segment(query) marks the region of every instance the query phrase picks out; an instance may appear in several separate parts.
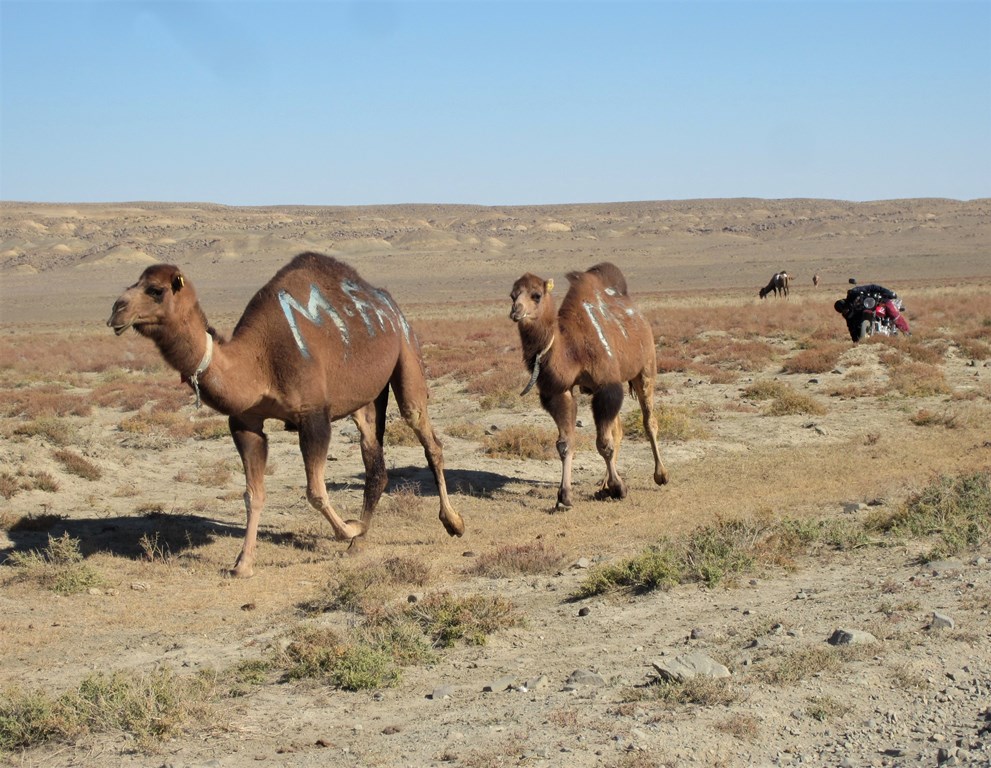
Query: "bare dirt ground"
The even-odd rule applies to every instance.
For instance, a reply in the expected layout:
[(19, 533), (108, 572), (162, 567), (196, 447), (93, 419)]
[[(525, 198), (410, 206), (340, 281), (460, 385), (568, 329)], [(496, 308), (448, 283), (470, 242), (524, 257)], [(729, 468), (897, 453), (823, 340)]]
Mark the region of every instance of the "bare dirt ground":
[[(619, 464), (631, 494), (622, 503), (592, 500), (603, 464), (591, 446), (575, 458), (575, 509), (553, 512), (560, 462), (487, 457), (465, 423), (493, 432), (518, 424), (551, 428), (534, 395), (512, 406), (488, 406), (451, 374), (432, 380), (432, 418), (444, 441), (451, 500), (467, 521), (465, 537), (451, 540), (436, 519), (436, 495), (419, 448), (386, 445), (391, 482), (364, 544), (347, 554), (305, 499), (302, 467), (294, 434), (272, 425), (268, 493), (255, 578), (235, 581), (224, 575), (239, 550), (243, 523), (241, 471), (231, 442), (124, 432), (121, 408), (96, 406), (86, 416), (69, 416), (69, 446), (101, 469), (97, 481), (71, 475), (56, 461), (50, 436), (24, 431), (25, 415), (0, 417), (0, 472), (19, 478), (42, 470), (57, 479), (58, 490), (28, 489), (1, 500), (0, 559), (45, 546), (48, 535), (76, 538), (101, 584), (81, 594), (61, 596), (0, 566), (0, 684), (59, 693), (97, 672), (170, 668), (185, 674), (261, 657), (290, 628), (304, 622), (344, 626), (358, 619), (341, 611), (306, 617), (299, 607), (363, 560), (400, 555), (430, 563), (430, 582), (407, 592), (501, 595), (514, 603), (525, 622), (490, 635), (486, 644), (445, 649), (434, 664), (408, 667), (397, 686), (356, 694), (306, 681), (264, 685), (229, 701), (216, 719), (148, 750), (113, 731), (2, 756), (16, 766), (496, 766), (991, 765), (991, 570), (988, 544), (944, 562), (918, 565), (927, 542), (912, 540), (802, 557), (792, 569), (768, 568), (720, 586), (570, 599), (592, 566), (636, 555), (649, 544), (725, 518), (860, 519), (897, 506), (940, 473), (954, 475), (991, 467), (991, 362), (952, 341), (953, 308), (977, 307), (991, 323), (991, 201), (903, 200), (861, 204), (814, 200), (720, 200), (515, 208), (423, 206), (240, 209), (206, 205), (129, 204), (120, 206), (0, 204), (0, 373), (7, 394), (56, 379), (76, 393), (93, 391), (106, 372), (69, 376), (74, 359), (93, 348), (117, 344), (122, 367), (149, 357), (150, 342), (103, 328), (113, 300), (150, 262), (176, 262), (192, 278), (211, 322), (228, 331), (251, 295), (291, 256), (307, 248), (336, 254), (391, 292), (425, 340), (426, 365), (439, 367), (441, 344), (431, 331), (463, 316), (489, 326), (491, 346), (511, 355), (525, 384), (507, 293), (514, 279), (529, 270), (561, 282), (565, 273), (607, 259), (621, 265), (642, 308), (661, 317), (698, 317), (681, 342), (686, 348), (735, 331), (706, 325), (706, 313), (744, 317), (757, 340), (777, 351), (762, 367), (665, 371), (658, 375), (658, 403), (695, 414), (705, 433), (661, 445), (672, 484), (653, 486), (649, 447), (634, 437), (624, 442)], [(852, 345), (833, 306), (851, 276), (888, 285), (905, 298), (917, 343), (936, 349), (945, 392), (910, 396), (891, 391), (884, 343)], [(726, 702), (673, 704), (634, 696), (656, 677), (653, 663), (700, 650), (732, 671)], [(540, 540), (562, 552), (562, 567), (546, 575), (488, 579), (468, 573), (477, 558), (505, 546)], [(327, 473), (332, 502), (347, 518), (360, 510), (362, 470), (354, 426), (338, 424)], [(837, 628), (867, 631), (877, 640), (839, 665), (784, 679), (766, 670), (819, 649)], [(763, 379), (779, 381), (825, 405), (823, 414), (771, 416), (741, 391)], [(822, 374), (782, 373), (782, 363), (812, 339), (845, 345), (837, 364)], [(758, 301), (756, 290), (781, 268), (794, 276), (790, 299)], [(47, 514), (62, 516), (49, 530), (30, 530), (13, 522)], [(411, 514), (396, 491), (411, 483), (422, 495)], [(581, 402), (582, 434), (593, 435), (587, 401)], [(31, 372), (34, 338), (47, 351)], [(923, 411), (941, 416), (935, 427), (914, 418)], [(190, 394), (180, 412), (199, 420)], [(180, 389), (174, 373), (161, 370), (157, 378)], [(934, 626), (934, 612), (952, 619), (953, 627)], [(796, 336), (787, 329), (800, 319), (810, 331)], [(166, 551), (146, 556), (156, 534)]]

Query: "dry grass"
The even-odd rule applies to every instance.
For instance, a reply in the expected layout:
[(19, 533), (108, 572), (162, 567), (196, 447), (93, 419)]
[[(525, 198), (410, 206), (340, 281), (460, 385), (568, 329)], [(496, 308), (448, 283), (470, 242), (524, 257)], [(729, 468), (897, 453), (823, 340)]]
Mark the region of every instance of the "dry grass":
[(15, 552), (8, 557), (6, 563), (16, 569), (18, 578), (31, 580), (46, 588), (60, 594), (75, 594), (84, 591), (101, 583), (101, 577), (90, 567), (84, 563), (79, 548), (79, 542), (65, 533), (62, 537), (56, 538), (49, 536), (47, 546), (41, 550), (30, 550), (26, 552)]
[(67, 420), (56, 417), (42, 416), (17, 425), (12, 432), (16, 435), (27, 438), (37, 438), (57, 446), (65, 446), (75, 442), (75, 431), (72, 426)]
[(826, 413), (826, 408), (814, 398), (796, 391), (786, 383), (774, 380), (760, 380), (743, 390), (742, 397), (758, 401), (771, 400), (765, 410), (766, 415), (777, 416), (799, 414), (820, 415)]
[(819, 374), (829, 372), (836, 368), (840, 357), (847, 348), (844, 344), (836, 343), (829, 343), (816, 345), (799, 351), (787, 359), (782, 366), (782, 372), (788, 374)]
[(471, 567), (467, 569), (467, 574), (491, 578), (509, 578), (520, 575), (529, 575), (555, 573), (559, 570), (565, 559), (564, 553), (552, 546), (545, 544), (542, 540), (531, 543), (516, 545), (508, 545), (500, 547), (496, 551), (480, 555)]
[(556, 445), (557, 431), (523, 425), (512, 425), (491, 435), (486, 435), (481, 444), (485, 454), (492, 457), (502, 458), (548, 460), (557, 457)]
[(87, 480), (94, 481), (101, 479), (102, 475), (102, 471), (99, 466), (75, 452), (67, 449), (64, 449), (55, 451), (54, 456), (68, 473), (75, 475)]
[(0, 416), (17, 417), (34, 420), (42, 418), (51, 419), (56, 417), (75, 416), (86, 417), (92, 414), (92, 403), (86, 395), (76, 392), (68, 392), (64, 386), (48, 384), (0, 390)]
[[(654, 413), (658, 428), (658, 439), (669, 441), (686, 441), (694, 439), (704, 439), (709, 437), (709, 430), (700, 419), (696, 410), (683, 406), (660, 404), (655, 409)], [(623, 429), (625, 434), (633, 438), (646, 439), (640, 408), (636, 407), (626, 410), (622, 418)]]

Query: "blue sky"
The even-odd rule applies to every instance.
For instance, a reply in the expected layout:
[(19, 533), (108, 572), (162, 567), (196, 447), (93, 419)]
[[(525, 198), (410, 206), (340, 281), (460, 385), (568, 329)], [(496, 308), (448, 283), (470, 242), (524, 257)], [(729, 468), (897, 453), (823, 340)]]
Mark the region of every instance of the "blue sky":
[(991, 0), (681, 1), (466, 0), (369, 2), (105, 1), (0, 0), (0, 199), (60, 202), (195, 201), (235, 205), (433, 203), (500, 205), (726, 197), (876, 199), (919, 197), (991, 197)]

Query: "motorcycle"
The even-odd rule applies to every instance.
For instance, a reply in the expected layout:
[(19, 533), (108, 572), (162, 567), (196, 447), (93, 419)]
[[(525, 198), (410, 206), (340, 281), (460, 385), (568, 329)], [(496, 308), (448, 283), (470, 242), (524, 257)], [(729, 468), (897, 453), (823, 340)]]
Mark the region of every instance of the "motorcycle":
[(893, 292), (878, 285), (856, 286), (856, 280), (851, 278), (849, 282), (855, 286), (848, 291), (846, 298), (835, 303), (834, 308), (845, 317), (852, 340), (857, 342), (875, 335), (896, 336), (899, 332), (908, 333), (908, 326), (901, 314), (904, 310), (901, 299)]

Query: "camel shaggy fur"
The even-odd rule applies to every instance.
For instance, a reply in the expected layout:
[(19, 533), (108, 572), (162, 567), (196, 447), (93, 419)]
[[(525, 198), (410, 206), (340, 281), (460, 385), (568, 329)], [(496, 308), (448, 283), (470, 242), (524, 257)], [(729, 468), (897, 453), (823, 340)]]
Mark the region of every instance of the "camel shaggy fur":
[[(364, 281), (353, 268), (330, 257), (314, 253), (302, 253), (280, 270), (251, 300), (227, 342), (209, 326), (192, 284), (175, 265), (152, 265), (115, 301), (108, 324), (118, 336), (130, 327), (154, 342), (165, 359), (209, 406), (228, 416), (230, 431), (244, 467), (247, 522), (243, 546), (231, 573), (242, 578), (253, 574), (258, 526), (265, 501), (264, 475), (268, 454), (265, 419), (279, 420), (297, 431), (306, 474), (308, 500), (329, 522), (338, 541), (351, 541), (367, 532), (375, 508), (388, 482), (382, 447), (389, 389), (394, 392), (401, 414), (418, 437), (436, 481), (440, 499), (440, 519), (450, 535), (463, 535), (464, 522), (447, 500), (442, 449), (427, 415), (428, 392), (416, 337), (390, 295)], [(361, 520), (342, 520), (331, 505), (323, 479), (333, 421), (351, 415), (359, 431), (365, 479)]]
[(790, 277), (786, 272), (782, 271), (774, 274), (767, 285), (759, 290), (759, 296), (762, 300), (769, 294), (773, 292), (776, 296), (782, 296), (787, 297), (789, 294), (789, 287)]
[(577, 406), (574, 388), (592, 395), (592, 409), (597, 433), (596, 446), (606, 465), (606, 474), (598, 497), (625, 498), (628, 488), (617, 472), (616, 462), (622, 435), (622, 423), (619, 417), (626, 383), (639, 400), (644, 428), (652, 448), (655, 463), (654, 480), (659, 485), (669, 481), (657, 445), (657, 425), (653, 410), (656, 355), (651, 326), (626, 294), (626, 280), (616, 266), (605, 262), (585, 272), (568, 273), (570, 287), (557, 312), (552, 294), (553, 282), (527, 272), (512, 285), (510, 318), (518, 324), (524, 362), (532, 375), (523, 395), (536, 383), (543, 408), (549, 412), (558, 427), (557, 449), (562, 462), (562, 478), (557, 499), (557, 508), (570, 508), (573, 504), (571, 481)]

